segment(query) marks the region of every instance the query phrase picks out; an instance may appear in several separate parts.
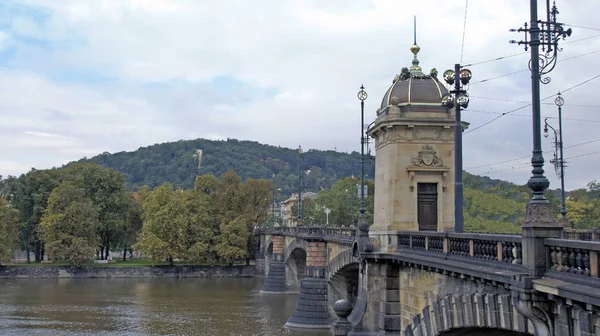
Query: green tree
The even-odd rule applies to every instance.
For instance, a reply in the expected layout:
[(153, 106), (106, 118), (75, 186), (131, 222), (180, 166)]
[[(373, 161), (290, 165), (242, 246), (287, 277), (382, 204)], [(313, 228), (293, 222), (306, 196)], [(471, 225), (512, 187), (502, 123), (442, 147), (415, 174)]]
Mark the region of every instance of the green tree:
[(40, 226), (41, 236), (45, 243), (49, 254), (55, 257), (69, 260), (70, 265), (79, 266), (90, 262), (98, 242), (96, 231), (99, 224), (98, 215), (90, 199), (85, 196), (85, 190), (77, 187), (70, 182), (63, 182), (53, 190), (48, 201), (48, 207), (42, 218)]
[(9, 205), (5, 197), (0, 196), (0, 264), (9, 262), (12, 258), (12, 254), (16, 245), (18, 237), (18, 231), (19, 211), (9, 206)]
[(44, 251), (44, 245), (40, 238), (39, 231), (39, 226), (47, 206), (49, 196), (60, 181), (61, 177), (61, 173), (58, 169), (44, 170), (31, 169), (28, 173), (22, 175), (17, 178), (13, 177), (9, 177), (5, 182), (4, 190), (3, 191), (12, 207), (18, 210), (20, 215), (20, 234), (23, 248), (25, 249), (28, 263), (30, 262), (30, 252), (33, 248), (36, 262), (43, 259)]
[(194, 188), (196, 190), (202, 192), (207, 195), (212, 195), (216, 192), (218, 180), (217, 179), (214, 175), (210, 174), (203, 174), (205, 175), (198, 176), (195, 181)]
[(221, 259), (231, 265), (237, 259), (242, 259), (248, 257), (247, 241), (249, 240), (250, 234), (247, 228), (246, 218), (239, 216), (232, 221), (227, 223), (221, 223), (220, 227), (221, 233), (221, 240), (218, 246), (218, 253)]
[(127, 192), (122, 174), (112, 169), (102, 167), (96, 164), (86, 163), (73, 163), (66, 167), (64, 173), (66, 178), (85, 190), (85, 195), (91, 199), (98, 215), (99, 224), (98, 229), (100, 258), (104, 259), (108, 258), (111, 246), (118, 246), (125, 234), (127, 223), (127, 217), (130, 213), (132, 204), (130, 197)]
[(170, 184), (165, 183), (149, 194), (142, 204), (144, 221), (142, 231), (134, 248), (150, 255), (154, 263), (161, 259), (167, 259), (171, 265), (176, 258), (194, 262), (211, 260), (212, 255), (210, 242), (213, 238), (213, 233), (210, 228), (208, 210), (208, 203), (205, 196), (201, 193), (192, 191), (174, 190)]

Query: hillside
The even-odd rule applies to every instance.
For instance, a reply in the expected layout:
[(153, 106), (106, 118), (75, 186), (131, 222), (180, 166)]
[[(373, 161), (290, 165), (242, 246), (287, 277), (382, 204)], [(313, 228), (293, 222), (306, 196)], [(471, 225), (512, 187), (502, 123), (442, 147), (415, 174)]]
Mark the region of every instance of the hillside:
[[(274, 173), (277, 188), (281, 188), (280, 195), (288, 195), (297, 191), (299, 166), (297, 149), (286, 148), (260, 144), (256, 142), (231, 139), (224, 141), (215, 141), (203, 139), (195, 139), (154, 145), (140, 148), (132, 152), (106, 153), (80, 161), (97, 163), (102, 166), (112, 168), (123, 173), (128, 188), (133, 189), (145, 185), (154, 188), (165, 182), (185, 188), (192, 188), (197, 175), (208, 174), (219, 176), (227, 170), (233, 169), (244, 179), (249, 177), (271, 179)], [(303, 183), (305, 190), (317, 191), (323, 188), (329, 188), (333, 183), (341, 178), (354, 175), (360, 177), (360, 153), (354, 152), (349, 154), (339, 152), (310, 150), (302, 154), (302, 170), (310, 170)], [(374, 165), (372, 160), (368, 160), (365, 167), (367, 178), (374, 178)]]
[[(133, 152), (105, 153), (83, 161), (96, 163), (102, 166), (112, 168), (123, 173), (128, 188), (133, 189), (145, 185), (154, 188), (165, 182), (185, 188), (192, 188), (196, 176), (204, 174), (219, 176), (227, 170), (233, 169), (244, 179), (248, 178), (271, 179), (274, 173), (277, 188), (281, 189), (278, 193), (278, 199), (282, 200), (294, 192), (298, 192), (298, 150), (261, 144), (251, 141), (240, 141), (233, 139), (218, 141), (197, 139), (159, 144), (141, 148)], [(525, 205), (530, 196), (527, 186), (470, 174), (465, 172), (464, 176), (465, 190), (465, 217), (466, 227), (472, 231), (505, 232), (520, 232), (519, 224), (524, 220)], [(360, 154), (356, 152), (350, 154), (332, 151), (311, 150), (302, 154), (302, 170), (310, 170), (304, 181), (304, 190), (317, 191), (329, 187), (341, 178), (360, 175)], [(368, 159), (366, 166), (366, 178), (374, 178), (374, 160)], [(552, 198), (554, 192), (550, 191), (547, 195)]]

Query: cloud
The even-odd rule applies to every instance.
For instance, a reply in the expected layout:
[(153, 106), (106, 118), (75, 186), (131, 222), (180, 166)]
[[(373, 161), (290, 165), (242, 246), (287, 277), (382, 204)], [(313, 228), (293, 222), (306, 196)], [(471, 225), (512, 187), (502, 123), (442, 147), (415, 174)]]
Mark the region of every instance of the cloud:
[[(23, 132), (39, 132), (64, 136), (42, 147), (28, 149), (28, 154), (3, 146), (3, 160), (20, 163), (4, 170), (16, 174), (24, 172), (23, 167), (46, 168), (104, 151), (131, 150), (154, 143), (199, 137), (248, 139), (281, 146), (359, 151), (360, 106), (355, 96), (361, 83), (367, 87), (366, 121), (372, 121), (381, 99), (394, 76), (413, 59), (408, 49), (413, 41), (413, 15), (417, 15), (419, 58), (424, 70), (452, 68), (456, 62), (477, 63), (470, 67), (474, 75), (469, 109), (462, 114), (473, 129), (503, 113), (524, 105), (513, 100), (531, 101), (529, 73), (527, 67), (528, 56), (524, 54), (489, 62), (485, 61), (524, 52), (521, 46), (508, 44), (508, 40), (523, 38), (507, 29), (520, 27), (529, 17), (528, 3), (517, 0), (497, 1), (479, 0), (469, 1), (463, 47), (464, 1), (423, 0), (413, 9), (395, 0), (314, 0), (254, 1), (232, 0), (216, 2), (161, 0), (10, 0), (0, 11), (12, 14), (0, 18), (0, 141), (7, 143), (19, 139), (32, 145), (44, 137), (33, 137)], [(464, 167), (472, 167), (527, 156), (531, 151), (531, 126), (530, 107), (507, 114), (490, 124), (464, 136)], [(543, 98), (592, 77), (600, 62), (594, 54), (573, 58), (600, 49), (600, 37), (571, 43), (567, 42), (597, 35), (597, 31), (573, 27), (574, 33), (565, 43), (550, 84), (542, 86)], [(597, 123), (576, 120), (599, 120), (593, 108), (574, 105), (600, 105), (594, 100), (597, 83), (591, 82), (564, 93), (564, 145), (578, 144), (595, 138)], [(559, 2), (559, 21), (594, 28), (600, 4), (593, 0), (583, 0), (575, 4)], [(591, 179), (599, 179), (592, 167), (600, 163), (600, 154), (572, 159), (567, 170), (567, 188), (583, 187)], [(530, 174), (527, 169), (511, 169), (530, 160), (524, 159), (466, 170), (525, 184)], [(567, 158), (595, 151), (592, 144), (565, 149)], [(556, 107), (543, 104), (544, 117), (556, 117)], [(553, 187), (558, 186), (552, 167), (546, 167)], [(475, 82), (510, 73), (515, 74), (475, 84)], [(550, 140), (543, 139), (544, 150), (552, 150)]]

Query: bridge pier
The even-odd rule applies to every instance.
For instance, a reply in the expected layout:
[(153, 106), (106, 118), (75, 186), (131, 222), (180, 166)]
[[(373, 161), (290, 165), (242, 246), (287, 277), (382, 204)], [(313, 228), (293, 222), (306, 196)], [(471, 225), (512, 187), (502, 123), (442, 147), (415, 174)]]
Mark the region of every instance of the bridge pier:
[(326, 277), (327, 255), (327, 243), (321, 239), (315, 240), (307, 240), (307, 253), (306, 276), (301, 282), (299, 295), (296, 307), (285, 326), (289, 328), (318, 329), (329, 329), (331, 321), (328, 306), (328, 281)]
[(283, 294), (287, 292), (287, 289), (285, 277), (286, 270), (284, 260), (285, 238), (283, 235), (273, 235), (273, 255), (272, 260), (269, 264), (269, 269), (267, 277), (260, 292), (266, 294)]

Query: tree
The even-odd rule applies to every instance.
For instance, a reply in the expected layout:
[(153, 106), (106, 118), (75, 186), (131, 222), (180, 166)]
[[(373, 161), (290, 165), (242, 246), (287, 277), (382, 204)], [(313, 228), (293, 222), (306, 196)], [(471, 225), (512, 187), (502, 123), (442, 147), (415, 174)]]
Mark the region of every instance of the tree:
[(194, 190), (199, 191), (207, 195), (212, 195), (216, 192), (218, 180), (214, 175), (210, 174), (204, 174), (196, 178), (194, 186)]
[(44, 247), (39, 235), (39, 226), (43, 215), (46, 209), (49, 197), (53, 190), (58, 184), (61, 178), (61, 173), (58, 169), (44, 170), (31, 169), (28, 173), (22, 175), (17, 178), (9, 177), (5, 182), (4, 190), (3, 191), (12, 207), (18, 210), (20, 215), (20, 234), (23, 247), (26, 252), (27, 263), (30, 263), (30, 252), (32, 248), (35, 253), (35, 261), (42, 261), (44, 253)]
[(128, 249), (130, 252), (133, 245), (134, 245), (141, 231), (143, 225), (142, 212), (142, 207), (141, 203), (142, 195), (135, 193), (131, 193), (129, 199), (130, 204), (129, 207), (129, 211), (126, 217), (126, 225), (125, 229), (122, 233), (122, 237), (120, 237), (121, 244), (120, 244), (123, 250), (123, 255), (122, 260), (126, 262), (126, 256)]
[(254, 252), (256, 244), (256, 237), (252, 233), (256, 225), (264, 224), (268, 216), (268, 211), (271, 205), (274, 186), (272, 181), (263, 179), (257, 179), (249, 178), (240, 186), (240, 205), (242, 208), (241, 218), (239, 217), (235, 220), (241, 220), (245, 221), (248, 234), (248, 238), (246, 246), (247, 250), (247, 255), (246, 264), (249, 265), (250, 259)]
[(0, 264), (9, 262), (12, 257), (12, 253), (17, 242), (18, 234), (19, 211), (9, 206), (9, 205), (5, 197), (0, 196)]
[(90, 198), (98, 214), (98, 218), (100, 225), (98, 227), (100, 258), (104, 259), (108, 258), (111, 246), (117, 245), (125, 233), (128, 215), (132, 204), (127, 192), (122, 174), (112, 169), (102, 167), (96, 164), (86, 163), (74, 163), (67, 166), (64, 173), (66, 178), (85, 190), (85, 195)]
[(210, 260), (212, 256), (210, 242), (214, 237), (209, 225), (208, 202), (203, 194), (192, 191), (174, 190), (170, 184), (165, 183), (149, 194), (142, 204), (144, 221), (142, 231), (134, 248), (152, 256), (153, 264), (162, 259), (167, 259), (171, 265), (176, 258), (197, 262)]
[(98, 215), (90, 199), (85, 196), (85, 190), (77, 187), (70, 182), (63, 182), (53, 190), (48, 200), (48, 207), (42, 218), (40, 225), (41, 236), (45, 243), (49, 254), (55, 257), (67, 259), (71, 265), (80, 266), (90, 261), (98, 242), (96, 231), (99, 224)]
[(247, 228), (246, 219), (240, 216), (228, 223), (223, 223), (220, 225), (221, 233), (221, 240), (218, 246), (218, 252), (221, 259), (231, 265), (232, 265), (234, 260), (248, 257), (247, 241), (249, 240), (250, 234)]
[[(331, 211), (329, 218), (330, 225), (347, 226), (354, 225), (358, 222), (360, 203), (360, 198), (358, 194), (360, 182), (360, 178), (344, 178), (334, 183), (329, 190), (323, 190), (319, 192), (316, 201), (317, 205), (323, 210), (328, 207)], [(365, 196), (365, 207), (367, 218), (367, 223), (373, 223), (374, 188), (374, 184), (372, 180), (365, 180), (365, 185), (367, 185), (367, 193)], [(317, 213), (320, 222), (325, 224), (325, 216)]]

